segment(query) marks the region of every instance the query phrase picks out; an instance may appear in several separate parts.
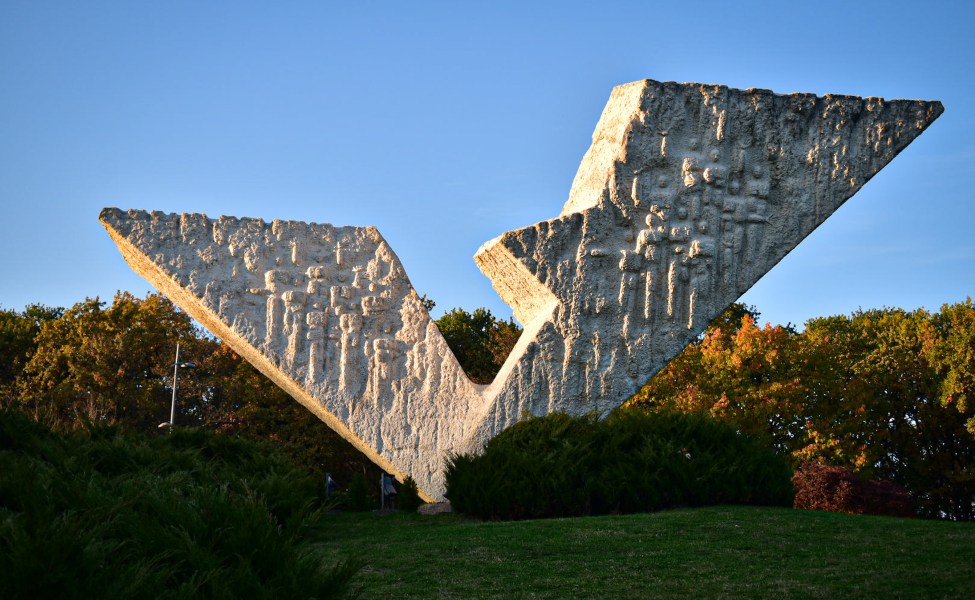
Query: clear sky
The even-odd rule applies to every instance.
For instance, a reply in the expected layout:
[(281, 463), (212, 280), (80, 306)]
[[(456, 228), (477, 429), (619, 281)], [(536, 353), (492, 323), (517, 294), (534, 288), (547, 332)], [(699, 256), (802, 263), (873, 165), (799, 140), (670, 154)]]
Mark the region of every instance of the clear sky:
[(942, 100), (946, 114), (743, 297), (773, 323), (803, 324), (808, 318), (885, 306), (936, 309), (972, 296), (975, 279), (975, 34), (975, 1), (854, 2), (455, 2), (61, 2), (1, 0), (0, 16), (0, 307), (19, 309), (32, 302), (68, 307), (90, 295), (109, 300), (119, 288), (142, 296), (151, 288), (129, 269), (96, 218), (104, 206), (377, 226), (403, 262), (416, 289), (438, 301), (434, 316), (454, 306), (487, 307), (499, 316), (511, 315), (470, 258), (483, 242), (503, 232), (557, 216), (612, 86), (645, 78), (806, 92)]

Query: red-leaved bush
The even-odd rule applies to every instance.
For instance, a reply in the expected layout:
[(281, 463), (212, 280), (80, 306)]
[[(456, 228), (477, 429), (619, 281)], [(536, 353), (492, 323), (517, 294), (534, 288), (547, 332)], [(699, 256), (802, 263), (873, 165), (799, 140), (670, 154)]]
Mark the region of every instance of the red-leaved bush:
[(861, 479), (849, 469), (842, 467), (833, 467), (807, 461), (801, 464), (792, 479), (795, 490), (794, 507), (800, 509), (887, 516), (906, 517), (916, 516), (909, 492), (890, 481)]

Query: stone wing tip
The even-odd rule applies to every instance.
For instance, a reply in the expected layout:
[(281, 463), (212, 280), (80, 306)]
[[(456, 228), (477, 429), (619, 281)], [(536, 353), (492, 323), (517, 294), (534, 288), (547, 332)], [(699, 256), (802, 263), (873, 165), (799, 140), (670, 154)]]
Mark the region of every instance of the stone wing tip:
[(123, 213), (119, 208), (113, 207), (105, 207), (100, 212), (99, 217), (99, 221), (106, 225), (114, 223), (118, 221)]
[(126, 221), (143, 220), (151, 215), (146, 210), (135, 209), (124, 210), (116, 207), (107, 207), (102, 209), (99, 215), (99, 220), (103, 225), (117, 228)]

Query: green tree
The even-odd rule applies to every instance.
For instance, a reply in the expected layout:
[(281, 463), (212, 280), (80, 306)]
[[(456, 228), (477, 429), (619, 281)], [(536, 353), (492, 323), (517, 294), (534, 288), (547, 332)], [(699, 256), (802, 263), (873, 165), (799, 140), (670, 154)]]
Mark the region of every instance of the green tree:
[(36, 339), (43, 323), (60, 317), (64, 309), (47, 307), (37, 304), (33, 304), (26, 307), (24, 311), (0, 310), (0, 407), (11, 406), (17, 397), (15, 381), (37, 347)]
[(489, 384), (497, 374), (520, 336), (522, 330), (512, 318), (507, 321), (495, 318), (487, 308), (477, 308), (471, 314), (460, 308), (455, 308), (436, 320), (438, 327), (461, 366), (470, 379), (476, 383)]
[(937, 316), (921, 309), (911, 312), (896, 309), (860, 311), (850, 317), (809, 321), (806, 334), (812, 344), (818, 343), (820, 353), (832, 355), (836, 367), (818, 369), (821, 392), (810, 406), (809, 448), (813, 458), (850, 467), (866, 475), (889, 479), (911, 490), (922, 516), (975, 519), (975, 437), (966, 429), (965, 414), (944, 399), (946, 383), (953, 365), (964, 365), (965, 360), (942, 362), (956, 344), (974, 334), (969, 305), (944, 306)]
[(60, 317), (43, 323), (36, 338), (37, 348), (26, 365), (19, 383), (20, 399), (36, 419), (47, 422), (58, 429), (73, 429), (84, 419), (100, 423), (127, 422), (141, 429), (154, 425), (167, 402), (166, 377), (174, 357), (175, 343), (180, 341), (191, 347), (197, 339), (190, 317), (178, 311), (163, 296), (151, 295), (140, 301), (128, 293), (119, 293), (109, 307), (97, 299), (88, 299), (65, 311)]
[(942, 378), (939, 398), (943, 405), (954, 407), (961, 414), (967, 417), (967, 430), (975, 436), (975, 374), (975, 308), (970, 297), (963, 303), (943, 306), (940, 312), (933, 317), (932, 322), (938, 341), (930, 350), (932, 364)]
[(378, 479), (378, 469), (352, 446), (226, 346), (197, 327), (163, 295), (151, 294), (142, 299), (120, 292), (110, 306), (96, 299), (87, 299), (64, 311), (31, 307), (21, 315), (0, 313), (0, 325), (11, 323), (6, 329), (14, 333), (5, 337), (28, 349), (16, 355), (30, 358), (11, 386), (10, 405), (61, 431), (77, 429), (86, 421), (108, 424), (117, 423), (128, 429), (156, 432), (158, 424), (169, 419), (176, 343), (181, 343), (181, 359), (194, 362), (197, 368), (180, 373), (176, 419), (177, 427), (200, 427), (278, 444), (297, 463), (323, 474), (328, 469), (339, 482), (348, 482), (354, 473), (369, 473), (372, 480)]

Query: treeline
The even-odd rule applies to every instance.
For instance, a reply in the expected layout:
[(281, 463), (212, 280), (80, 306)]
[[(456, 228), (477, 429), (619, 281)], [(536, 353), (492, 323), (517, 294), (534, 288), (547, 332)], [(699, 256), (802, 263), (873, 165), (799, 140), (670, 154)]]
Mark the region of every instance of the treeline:
[[(849, 468), (863, 477), (890, 480), (911, 492), (922, 516), (975, 520), (975, 310), (970, 299), (934, 312), (893, 309), (860, 311), (852, 315), (811, 319), (802, 332), (788, 326), (758, 326), (756, 310), (736, 303), (711, 325), (710, 329), (625, 404), (647, 410), (704, 413), (760, 438), (797, 466), (805, 460)], [(176, 423), (277, 443), (295, 461), (321, 473), (329, 470), (343, 488), (357, 474), (375, 482), (379, 472), (366, 458), (219, 341), (193, 326), (192, 320), (159, 294), (140, 299), (121, 292), (110, 305), (90, 298), (65, 310), (33, 305), (21, 311), (0, 310), (0, 407), (14, 408), (59, 431), (74, 431), (89, 422), (154, 433), (169, 416), (175, 344), (181, 343), (182, 358), (198, 365), (180, 378)], [(499, 319), (483, 308), (470, 313), (455, 308), (436, 321), (464, 368), (475, 382), (491, 382), (521, 332), (516, 323)]]
[(862, 477), (892, 481), (910, 491), (920, 516), (970, 520), (975, 519), (975, 308), (971, 300), (943, 307), (936, 313), (888, 308), (809, 320), (801, 333), (792, 327), (756, 325), (756, 312), (738, 305), (715, 323), (700, 341), (690, 346), (626, 404), (651, 410), (709, 414), (747, 433), (757, 435), (798, 466), (803, 460), (848, 468)]
[(158, 424), (169, 420), (176, 343), (181, 345), (181, 359), (197, 364), (192, 370), (180, 370), (175, 421), (177, 428), (196, 427), (251, 439), (273, 441), (296, 463), (321, 475), (328, 471), (344, 489), (356, 475), (378, 482), (379, 470), (357, 450), (221, 342), (194, 325), (192, 320), (162, 295), (152, 294), (140, 299), (128, 293), (118, 293), (111, 304), (90, 298), (66, 310), (33, 305), (22, 311), (0, 310), (0, 408), (14, 409), (61, 433), (84, 429), (88, 424), (121, 426), (128, 431), (163, 433)]
[[(343, 490), (354, 483), (364, 489), (363, 481), (378, 481), (380, 471), (373, 463), (220, 341), (194, 325), (192, 319), (160, 294), (150, 294), (142, 299), (121, 291), (110, 304), (90, 298), (67, 309), (30, 305), (21, 311), (0, 309), (0, 408), (14, 409), (59, 432), (78, 431), (89, 424), (119, 425), (127, 430), (160, 434), (159, 424), (169, 420), (176, 343), (181, 345), (181, 360), (194, 362), (196, 367), (179, 375), (175, 422), (178, 428), (196, 427), (251, 439), (274, 441), (294, 461), (322, 475), (328, 471)], [(522, 331), (513, 320), (496, 319), (486, 308), (469, 312), (455, 308), (436, 321), (466, 372), (477, 383), (490, 383)], [(435, 304), (424, 297), (428, 310)]]

